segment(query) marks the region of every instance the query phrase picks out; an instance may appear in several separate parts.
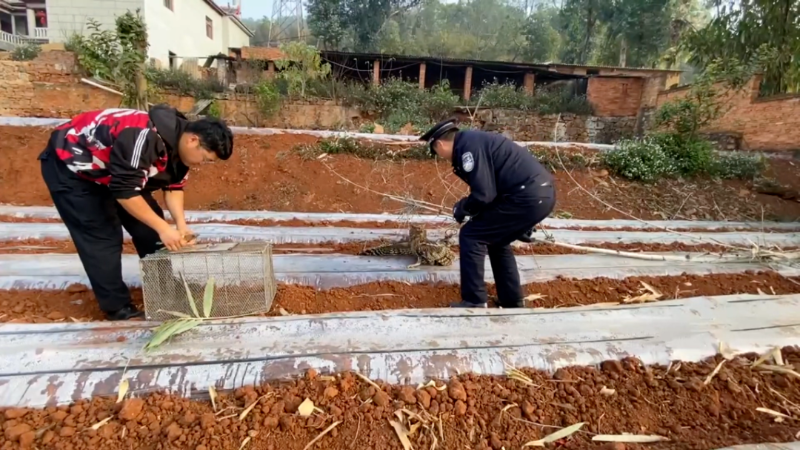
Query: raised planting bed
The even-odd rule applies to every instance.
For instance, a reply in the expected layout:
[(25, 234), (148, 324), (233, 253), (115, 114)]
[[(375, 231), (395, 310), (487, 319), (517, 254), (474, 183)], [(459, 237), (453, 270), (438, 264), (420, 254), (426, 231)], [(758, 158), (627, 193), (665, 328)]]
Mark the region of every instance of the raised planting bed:
[[(204, 167), (193, 174), (186, 198), (187, 208), (205, 210), (263, 210), (324, 212), (405, 213), (403, 203), (388, 200), (377, 192), (424, 201), (450, 209), (453, 203), (468, 190), (452, 173), (449, 163), (426, 160), (392, 161), (361, 159), (348, 155), (330, 155), (323, 160), (303, 158), (295, 149), (298, 145), (315, 143), (318, 139), (310, 136), (281, 134), (267, 136), (237, 135), (236, 150), (229, 161)], [(555, 183), (559, 192), (557, 211), (564, 217), (591, 219), (629, 218), (618, 209), (644, 219), (732, 220), (760, 221), (773, 219), (796, 220), (800, 215), (800, 203), (773, 196), (757, 194), (750, 183), (738, 181), (691, 180), (667, 180), (651, 185), (627, 182), (597, 171), (583, 169), (571, 172), (557, 171)], [(0, 127), (0, 151), (6, 156), (0, 167), (6, 175), (0, 182), (0, 202), (27, 205), (51, 205), (50, 196), (40, 178), (36, 157), (46, 145), (50, 130), (42, 128), (16, 127)], [(784, 161), (770, 161), (769, 175), (786, 184), (796, 183), (799, 168)], [(618, 210), (610, 209), (586, 193), (591, 192)], [(361, 187), (345, 182), (342, 178), (358, 183)]]
[[(580, 280), (561, 278), (545, 282), (524, 285), (524, 293), (529, 296), (528, 307), (560, 308), (603, 303), (616, 303), (647, 294), (643, 281), (663, 295), (658, 300), (685, 298), (702, 295), (722, 295), (747, 293), (788, 294), (800, 292), (800, 277), (782, 277), (774, 272), (753, 272), (740, 274), (694, 275), (651, 277), (631, 277), (623, 279), (599, 278)], [(431, 283), (410, 284), (398, 282), (378, 282), (349, 287), (320, 290), (307, 286), (280, 284), (270, 315), (298, 314), (316, 314), (336, 312), (431, 308), (446, 307), (461, 296), (457, 284)], [(104, 319), (91, 291), (85, 286), (75, 285), (63, 290), (0, 290), (0, 322), (33, 323), (100, 321)], [(135, 287), (132, 292), (135, 305), (142, 307), (141, 290)], [(494, 295), (494, 286), (489, 286), (489, 294)], [(643, 298), (649, 302), (657, 299)]]

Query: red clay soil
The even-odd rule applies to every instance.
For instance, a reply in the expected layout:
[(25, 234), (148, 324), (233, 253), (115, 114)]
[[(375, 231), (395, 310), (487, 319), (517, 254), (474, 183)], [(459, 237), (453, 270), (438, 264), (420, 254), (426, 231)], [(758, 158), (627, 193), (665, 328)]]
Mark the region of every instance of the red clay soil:
[[(409, 443), (418, 449), (487, 450), (515, 449), (575, 423), (585, 423), (579, 432), (550, 444), (549, 448), (580, 449), (591, 448), (611, 450), (664, 449), (710, 450), (739, 444), (794, 441), (797, 428), (794, 422), (800, 400), (800, 385), (788, 375), (750, 367), (757, 355), (750, 354), (725, 361), (721, 355), (699, 363), (675, 362), (667, 366), (645, 366), (635, 358), (604, 362), (598, 367), (571, 367), (551, 373), (523, 369), (531, 383), (506, 377), (465, 374), (425, 387), (368, 382), (349, 372), (324, 376), (310, 370), (303, 379), (242, 388), (218, 395), (214, 407), (208, 399), (191, 400), (166, 394), (153, 394), (116, 403), (116, 398), (96, 398), (65, 406), (35, 410), (14, 408), (0, 411), (0, 449), (30, 448), (68, 450), (121, 449), (153, 450), (157, 449), (226, 450), (246, 448), (256, 450), (341, 450), (358, 449), (391, 450), (403, 448), (391, 421), (395, 421), (409, 432)], [(666, 441), (645, 445), (592, 442), (594, 435), (620, 435), (625, 433), (662, 436)], [(790, 365), (800, 364), (800, 354), (795, 348), (783, 348), (783, 359)], [(318, 409), (309, 417), (302, 417), (297, 409), (306, 398)], [(763, 407), (786, 415), (785, 420), (757, 410)]]
[[(346, 178), (367, 188), (381, 192), (443, 205), (448, 209), (468, 188), (452, 174), (448, 163), (411, 160), (399, 162), (366, 160), (344, 155), (329, 156), (323, 160), (301, 158), (293, 149), (296, 145), (314, 143), (316, 138), (300, 135), (253, 136), (237, 135), (237, 148), (231, 160), (207, 165), (193, 171), (186, 199), (186, 209), (213, 210), (256, 210), (334, 212), (408, 212), (402, 204), (388, 200), (377, 194), (354, 187), (332, 173), (331, 168)], [(701, 220), (747, 220), (773, 219), (794, 220), (800, 217), (800, 203), (754, 193), (745, 182), (691, 181), (673, 180), (651, 185), (624, 182), (599, 172), (577, 169), (573, 174), (577, 183), (614, 206), (644, 219), (683, 218)], [(0, 150), (5, 156), (0, 163), (0, 203), (24, 205), (51, 205), (50, 197), (41, 179), (36, 157), (46, 144), (49, 129), (28, 127), (0, 127)], [(576, 218), (609, 219), (626, 217), (601, 204), (577, 187), (566, 173), (557, 171), (556, 183), (559, 194), (557, 210)], [(792, 162), (778, 161), (779, 175), (796, 184), (798, 169)]]
[[(0, 254), (33, 254), (56, 253), (66, 254), (77, 253), (74, 244), (71, 240), (43, 239), (24, 239), (26, 240), (0, 241)], [(367, 241), (363, 242), (305, 244), (278, 244), (273, 247), (274, 254), (301, 253), (309, 253), (330, 254), (334, 253), (354, 255), (361, 254), (365, 249), (384, 244), (382, 241)], [(631, 244), (603, 243), (591, 247), (632, 252), (694, 252), (721, 253), (727, 251), (725, 247), (709, 244), (695, 245), (679, 243), (667, 244)], [(543, 243), (514, 248), (514, 253), (518, 255), (551, 255), (582, 254), (587, 252), (556, 246), (551, 244)], [(125, 240), (123, 247), (123, 254), (137, 254), (132, 242)], [(459, 253), (459, 246), (451, 246), (454, 252)], [(788, 251), (792, 248), (785, 248), (781, 250)]]
[[(800, 282), (770, 272), (726, 274), (704, 276), (688, 275), (669, 277), (633, 277), (622, 280), (603, 278), (586, 280), (562, 279), (524, 285), (525, 295), (538, 294), (542, 297), (527, 302), (529, 307), (555, 308), (621, 301), (627, 297), (634, 297), (642, 293), (642, 280), (660, 291), (665, 299), (683, 298), (699, 296), (751, 293), (783, 294), (800, 293)], [(449, 303), (460, 298), (459, 286), (454, 284), (409, 284), (398, 282), (378, 282), (347, 288), (339, 288), (321, 291), (305, 286), (280, 284), (270, 315), (293, 314), (313, 314), (335, 312), (448, 307)], [(0, 291), (0, 322), (29, 323), (43, 323), (65, 321), (100, 321), (104, 319), (92, 292), (87, 287), (75, 285), (64, 291), (44, 291), (28, 290)], [(131, 289), (134, 303), (142, 307), (141, 289)], [(494, 285), (489, 285), (490, 296), (495, 294)]]

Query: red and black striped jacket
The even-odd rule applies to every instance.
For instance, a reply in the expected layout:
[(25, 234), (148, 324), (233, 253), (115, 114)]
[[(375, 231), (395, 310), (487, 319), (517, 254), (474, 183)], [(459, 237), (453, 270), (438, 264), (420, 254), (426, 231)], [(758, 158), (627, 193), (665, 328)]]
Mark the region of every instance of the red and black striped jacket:
[(186, 117), (173, 108), (157, 105), (148, 112), (129, 109), (110, 109), (87, 112), (74, 117), (70, 122), (60, 126), (53, 132), (49, 146), (64, 163), (81, 178), (108, 186), (114, 196), (123, 199), (137, 196), (143, 191), (168, 190), (181, 190), (188, 179), (189, 168), (181, 162), (178, 153), (178, 141), (186, 124)]

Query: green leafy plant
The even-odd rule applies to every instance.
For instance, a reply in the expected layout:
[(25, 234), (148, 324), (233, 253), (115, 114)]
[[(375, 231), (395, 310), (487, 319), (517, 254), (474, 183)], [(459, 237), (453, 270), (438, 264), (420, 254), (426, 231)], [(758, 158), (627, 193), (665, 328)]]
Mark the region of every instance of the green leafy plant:
[(34, 59), (41, 53), (42, 49), (38, 44), (32, 43), (28, 43), (21, 45), (17, 46), (11, 53), (11, 59), (15, 61), (29, 61)]
[(186, 71), (178, 69), (161, 69), (153, 67), (148, 67), (146, 73), (149, 82), (161, 89), (174, 92), (186, 96), (191, 96), (197, 99), (212, 99), (215, 93), (220, 93), (224, 91), (224, 87), (220, 81), (215, 78), (201, 79), (196, 78)]
[(672, 159), (654, 139), (646, 137), (640, 140), (623, 140), (618, 143), (619, 148), (602, 154), (601, 161), (613, 173), (628, 179), (648, 183), (654, 182), (661, 178), (675, 174), (677, 169)]
[(668, 156), (673, 161), (677, 174), (687, 177), (709, 174), (713, 173), (715, 161), (717, 157), (713, 146), (709, 141), (690, 135), (685, 135), (674, 133), (655, 133), (650, 135), (650, 139), (659, 146)]
[(253, 90), (257, 106), (260, 112), (266, 116), (272, 116), (279, 111), (281, 103), (281, 94), (276, 84), (270, 80), (262, 80), (257, 84), (255, 85)]
[(714, 173), (719, 177), (725, 179), (734, 179), (753, 180), (760, 176), (766, 168), (766, 159), (762, 156), (736, 152), (738, 153), (734, 153), (721, 155), (715, 163)]
[(186, 291), (187, 299), (192, 315), (185, 314), (180, 312), (170, 311), (164, 311), (177, 318), (166, 321), (156, 328), (150, 340), (145, 346), (145, 350), (153, 350), (176, 336), (186, 332), (198, 326), (205, 320), (210, 319), (213, 307), (215, 283), (213, 278), (210, 278), (205, 286), (202, 307), (203, 315), (200, 315), (198, 308), (187, 281), (181, 272), (181, 277)]
[(535, 112), (541, 114), (548, 114), (569, 113), (583, 115), (593, 115), (593, 107), (585, 95), (575, 95), (569, 87), (560, 87), (552, 88), (544, 87), (538, 88), (532, 96), (522, 88), (512, 83), (500, 83), (495, 79), (493, 82), (484, 82), (479, 94), (472, 99), (473, 103), (480, 101), (480, 105), (489, 108), (517, 109)]
[(326, 78), (331, 72), (330, 64), (322, 63), (319, 51), (314, 47), (301, 42), (291, 42), (286, 44), (281, 45), (281, 51), (285, 54), (285, 58), (275, 61), (275, 66), (280, 71), (279, 76), (288, 82), (289, 91), (289, 95), (305, 98), (307, 85), (312, 81)]
[(221, 111), (219, 105), (217, 101), (212, 101), (210, 105), (208, 107), (206, 111), (207, 112), (207, 116), (216, 118), (220, 118), (221, 116)]

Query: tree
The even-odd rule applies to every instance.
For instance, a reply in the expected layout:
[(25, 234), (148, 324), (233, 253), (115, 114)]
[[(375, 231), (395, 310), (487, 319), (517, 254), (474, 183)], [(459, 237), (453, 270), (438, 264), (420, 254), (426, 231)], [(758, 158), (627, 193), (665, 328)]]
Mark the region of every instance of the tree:
[(290, 95), (298, 95), (305, 98), (306, 87), (309, 81), (323, 78), (329, 75), (331, 70), (330, 65), (326, 63), (322, 64), (320, 55), (316, 48), (300, 42), (291, 42), (280, 46), (285, 58), (275, 61), (276, 68), (281, 70), (280, 77), (288, 82)]
[(524, 31), (527, 44), (524, 50), (523, 55), (526, 61), (544, 63), (542, 62), (553, 61), (558, 59), (558, 51), (561, 45), (561, 36), (556, 28), (558, 25), (558, 9), (551, 7), (537, 9), (528, 19)]
[(762, 93), (800, 92), (800, 3), (795, 0), (712, 0), (717, 10), (715, 16), (706, 27), (689, 31), (681, 41), (681, 49), (689, 53), (691, 62), (701, 67), (707, 67), (712, 61), (725, 57), (733, 57), (748, 64), (767, 48), (774, 53), (774, 59), (765, 62)]
[(346, 19), (345, 2), (342, 0), (312, 0), (308, 2), (308, 22), (309, 28), (313, 35), (319, 38), (325, 49), (338, 49), (345, 35), (348, 24)]

